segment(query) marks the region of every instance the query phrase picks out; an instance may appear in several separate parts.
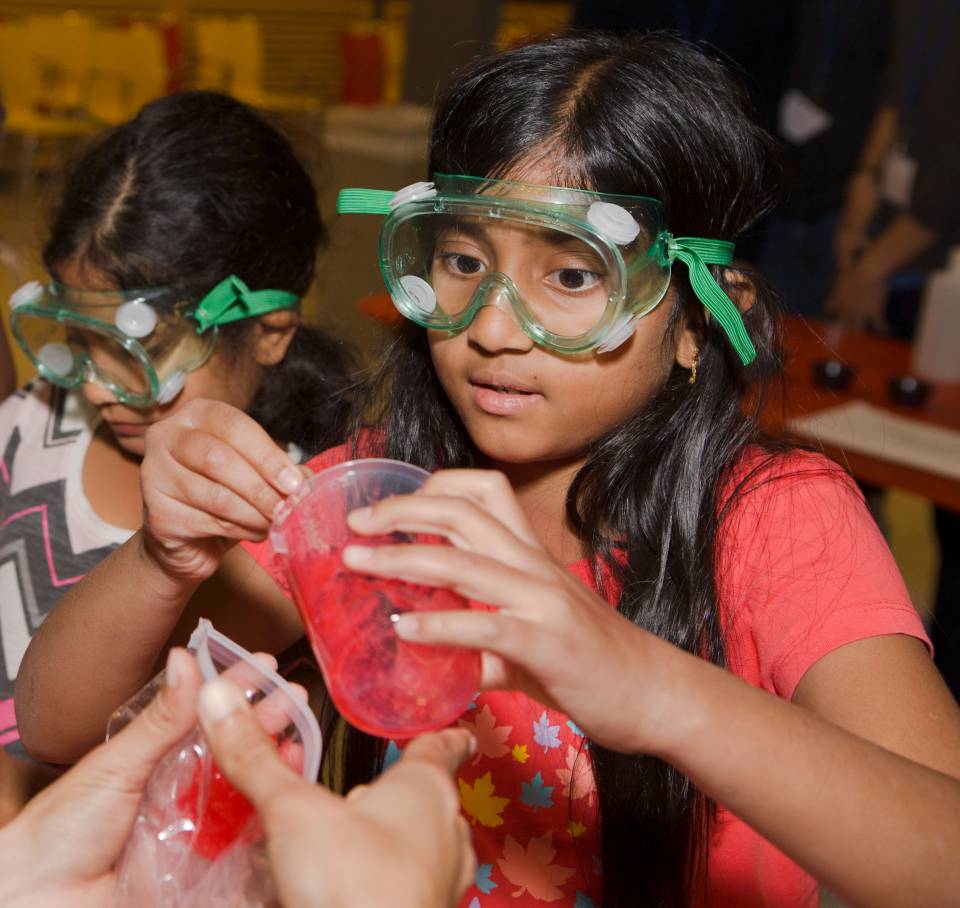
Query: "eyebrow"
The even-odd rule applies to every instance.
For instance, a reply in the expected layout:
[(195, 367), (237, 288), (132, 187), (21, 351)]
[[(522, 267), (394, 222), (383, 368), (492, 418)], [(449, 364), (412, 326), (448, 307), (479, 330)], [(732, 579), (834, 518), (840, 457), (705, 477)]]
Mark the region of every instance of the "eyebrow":
[[(586, 246), (592, 253), (596, 254), (594, 249), (583, 240), (558, 230), (532, 225), (525, 225), (525, 229), (550, 245), (559, 247), (572, 242)], [(487, 224), (465, 219), (451, 218), (448, 223), (438, 230), (438, 235), (442, 236), (444, 230), (453, 230), (479, 240), (487, 240)], [(488, 219), (495, 224), (500, 223), (499, 219)], [(513, 223), (505, 219), (508, 224)]]

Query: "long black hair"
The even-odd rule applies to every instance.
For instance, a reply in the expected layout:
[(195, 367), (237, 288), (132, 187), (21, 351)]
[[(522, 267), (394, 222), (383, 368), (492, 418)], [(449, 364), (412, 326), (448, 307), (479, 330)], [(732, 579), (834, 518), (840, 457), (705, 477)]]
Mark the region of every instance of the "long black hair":
[[(72, 166), (43, 251), (44, 264), (53, 273), (68, 260), (79, 260), (112, 279), (119, 288), (170, 287), (184, 300), (198, 300), (230, 274), (234, 273), (254, 289), (279, 289), (303, 296), (313, 279), (317, 253), (328, 242), (312, 182), (286, 138), (248, 106), (223, 94), (190, 91), (150, 102), (133, 119), (98, 138)], [(319, 330), (300, 325), (283, 362), (267, 369), (249, 411), (276, 440), (314, 452), (342, 440), (348, 409), (348, 356), (344, 348)], [(221, 328), (219, 343), (230, 356), (244, 356), (253, 320), (246, 320)]]
[[(557, 185), (655, 197), (663, 201), (667, 226), (674, 234), (733, 240), (772, 206), (776, 159), (772, 140), (754, 123), (744, 91), (721, 64), (687, 43), (657, 33), (623, 38), (589, 33), (545, 38), (474, 64), (461, 73), (438, 103), (431, 138), (431, 171), (508, 178), (532, 162), (551, 167)], [(691, 386), (688, 371), (676, 365), (655, 398), (624, 423), (593, 442), (567, 496), (567, 518), (591, 556), (599, 581), (606, 565), (619, 588), (618, 610), (633, 622), (688, 651), (723, 665), (724, 646), (717, 605), (716, 542), (733, 468), (748, 445), (763, 443), (757, 419), (765, 383), (781, 371), (776, 298), (760, 276), (713, 267), (718, 282), (753, 299), (744, 319), (759, 355), (744, 369), (716, 322), (706, 320), (683, 267), (676, 267), (671, 281), (673, 308), (663, 343), (673, 350), (684, 324), (699, 333), (698, 378)], [(594, 743), (590, 750), (600, 798), (604, 905), (682, 906), (702, 894), (713, 807), (681, 773), (657, 758), (616, 753)], [(478, 454), (441, 388), (430, 359), (423, 330), (408, 323), (394, 341), (373, 384), (374, 423), (385, 427), (386, 455), (432, 468), (475, 465)], [(345, 782), (359, 781), (377, 747), (351, 731), (345, 751)], [(626, 560), (613, 557), (614, 539)]]

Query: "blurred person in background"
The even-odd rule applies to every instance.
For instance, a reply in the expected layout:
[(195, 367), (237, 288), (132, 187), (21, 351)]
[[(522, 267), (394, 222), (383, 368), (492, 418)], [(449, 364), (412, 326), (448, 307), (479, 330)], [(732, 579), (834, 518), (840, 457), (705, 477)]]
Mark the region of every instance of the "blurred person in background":
[(778, 287), (788, 311), (804, 315), (820, 314), (832, 282), (836, 265), (832, 246), (849, 176), (855, 169), (872, 116), (880, 98), (882, 75), (888, 61), (892, 24), (892, 0), (808, 0), (797, 5), (796, 37), (786, 91), (779, 101), (777, 131), (784, 143), (786, 197), (777, 212), (770, 218), (757, 263), (768, 278)]
[[(849, 180), (845, 204), (835, 236), (837, 272), (826, 306), (846, 326), (886, 331), (908, 340), (913, 337), (923, 285), (928, 274), (943, 265), (948, 250), (960, 242), (960, 158), (956, 150), (960, 132), (956, 119), (960, 97), (960, 0), (898, 0), (895, 8), (893, 56), (888, 70), (881, 105), (877, 110), (857, 166)], [(941, 548), (940, 571), (931, 637), (937, 665), (956, 698), (960, 694), (960, 514), (940, 507), (935, 509), (935, 525)]]

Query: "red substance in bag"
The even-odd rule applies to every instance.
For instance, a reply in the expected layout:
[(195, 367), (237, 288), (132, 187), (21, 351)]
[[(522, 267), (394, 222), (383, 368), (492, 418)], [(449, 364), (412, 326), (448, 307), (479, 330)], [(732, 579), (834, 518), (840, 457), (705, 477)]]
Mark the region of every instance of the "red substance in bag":
[[(342, 546), (293, 568), (293, 591), (312, 646), (323, 669), (329, 691), (341, 713), (355, 726), (378, 736), (407, 737), (451, 724), (467, 708), (479, 686), (481, 653), (470, 650), (413, 644), (399, 639), (394, 632), (390, 616), (395, 613), (457, 610), (466, 607), (466, 599), (453, 591), (356, 573), (341, 565)], [(343, 543), (367, 545), (394, 540), (358, 536)]]
[[(196, 853), (213, 862), (238, 841), (249, 844), (260, 838), (262, 832), (252, 804), (225, 778), (215, 763), (210, 763), (210, 775), (205, 806), (201, 814), (199, 809), (202, 791), (204, 763), (198, 760), (189, 786), (177, 796), (176, 807), (194, 826), (195, 831), (192, 846)], [(302, 756), (302, 751), (288, 740), (279, 743), (280, 755), (286, 763), (297, 769), (298, 757)]]
[(201, 815), (199, 808), (203, 778), (203, 763), (197, 762), (190, 784), (177, 798), (176, 805), (186, 818), (193, 822), (195, 830), (192, 846), (199, 855), (211, 861), (216, 860), (241, 837), (249, 825), (252, 831), (243, 839), (250, 843), (259, 837), (260, 829), (250, 823), (255, 814), (252, 804), (231, 785), (216, 766), (212, 763), (205, 807)]

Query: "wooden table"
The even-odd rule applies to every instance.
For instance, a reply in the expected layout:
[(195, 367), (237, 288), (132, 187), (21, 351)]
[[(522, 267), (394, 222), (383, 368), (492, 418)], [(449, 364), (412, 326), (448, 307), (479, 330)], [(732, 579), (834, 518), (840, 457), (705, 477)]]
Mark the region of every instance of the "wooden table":
[[(861, 400), (908, 418), (960, 431), (960, 383), (936, 384), (922, 407), (902, 407), (890, 402), (887, 391), (889, 378), (911, 373), (910, 346), (907, 342), (838, 329), (825, 323), (796, 317), (787, 317), (785, 342), (786, 356), (785, 396), (775, 394), (764, 412), (764, 424), (768, 431), (783, 432), (787, 420), (853, 400)], [(895, 487), (924, 497), (941, 506), (960, 512), (960, 483), (927, 471), (897, 464), (876, 456), (824, 446), (824, 453), (843, 465), (861, 481), (885, 487)], [(844, 392), (832, 391), (814, 384), (813, 365), (816, 360), (838, 358), (855, 369), (854, 379)]]

